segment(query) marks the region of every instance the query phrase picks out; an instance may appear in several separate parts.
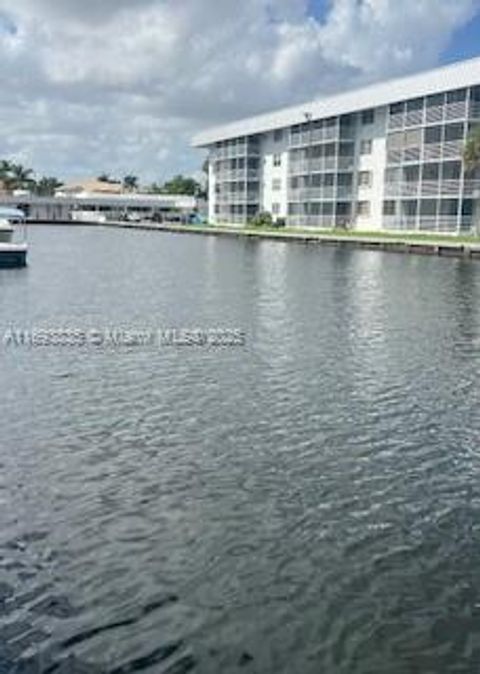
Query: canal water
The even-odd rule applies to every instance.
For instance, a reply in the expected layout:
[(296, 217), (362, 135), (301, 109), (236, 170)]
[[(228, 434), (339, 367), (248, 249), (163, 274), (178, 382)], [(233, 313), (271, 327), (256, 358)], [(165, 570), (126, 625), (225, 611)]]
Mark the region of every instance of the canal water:
[[(248, 674), (475, 674), (480, 668), (480, 263), (283, 243), (96, 228), (31, 227), (29, 268), (0, 272), (0, 672), (62, 672)], [(142, 344), (107, 338), (114, 331), (138, 331), (163, 335), (170, 331), (241, 331), (242, 338), (225, 344), (154, 339)], [(98, 336), (85, 343), (53, 344), (55, 330)], [(44, 346), (33, 341), (44, 328)]]

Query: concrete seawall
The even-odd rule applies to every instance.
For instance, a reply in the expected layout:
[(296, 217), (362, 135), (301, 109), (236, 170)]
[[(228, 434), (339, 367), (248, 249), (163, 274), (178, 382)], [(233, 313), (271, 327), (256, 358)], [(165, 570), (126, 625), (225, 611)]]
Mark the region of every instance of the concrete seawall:
[(241, 228), (214, 226), (194, 226), (171, 224), (159, 224), (148, 222), (108, 222), (104, 223), (61, 221), (51, 223), (42, 221), (29, 223), (33, 225), (80, 226), (90, 226), (119, 228), (180, 234), (191, 234), (207, 236), (219, 236), (262, 240), (285, 241), (303, 244), (317, 244), (334, 246), (346, 248), (356, 248), (406, 254), (432, 255), (480, 260), (480, 240), (469, 242), (457, 241), (453, 235), (451, 241), (445, 238), (418, 238), (414, 236), (378, 235), (370, 234), (366, 235), (352, 233), (344, 234), (298, 231), (248, 230)]

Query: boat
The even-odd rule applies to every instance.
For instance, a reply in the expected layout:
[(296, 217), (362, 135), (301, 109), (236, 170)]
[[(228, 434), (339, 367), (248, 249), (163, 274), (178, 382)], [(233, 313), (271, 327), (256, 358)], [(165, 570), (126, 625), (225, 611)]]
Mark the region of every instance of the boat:
[(0, 219), (0, 243), (10, 243), (12, 239), (13, 235), (14, 229), (13, 225), (6, 219)]
[(12, 239), (14, 231), (14, 225), (26, 222), (25, 221), (25, 213), (21, 210), (17, 208), (5, 207), (0, 207), (0, 243), (9, 243)]
[(27, 247), (27, 243), (12, 243), (13, 236), (15, 229), (14, 224), (25, 223), (25, 213), (19, 209), (15, 208), (0, 207), (0, 268), (22, 267), (26, 265)]

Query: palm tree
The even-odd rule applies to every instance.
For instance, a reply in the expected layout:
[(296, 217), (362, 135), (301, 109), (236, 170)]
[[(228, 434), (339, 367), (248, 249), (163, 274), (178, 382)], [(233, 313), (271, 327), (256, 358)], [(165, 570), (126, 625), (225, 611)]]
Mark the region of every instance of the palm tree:
[(13, 185), (13, 189), (31, 189), (35, 185), (35, 181), (32, 176), (33, 172), (32, 169), (25, 168), (20, 164), (11, 164), (11, 171)]
[[(466, 177), (475, 182), (472, 184), (478, 183), (478, 176), (480, 169), (480, 127), (476, 127), (470, 134), (467, 139), (463, 152), (463, 161), (466, 173)], [(480, 232), (480, 225), (478, 216), (480, 201), (480, 190), (476, 189), (473, 193), (474, 200), (473, 221), (475, 230), (477, 234)]]
[(54, 177), (49, 177), (45, 176), (36, 182), (35, 188), (34, 190), (37, 195), (42, 196), (52, 196), (55, 194), (55, 190), (59, 188), (64, 184)]
[(132, 192), (137, 190), (138, 186), (138, 177), (134, 175), (126, 175), (123, 180), (123, 187), (128, 191)]
[(463, 152), (463, 159), (465, 167), (469, 172), (480, 167), (480, 128), (478, 128), (472, 131), (467, 139)]

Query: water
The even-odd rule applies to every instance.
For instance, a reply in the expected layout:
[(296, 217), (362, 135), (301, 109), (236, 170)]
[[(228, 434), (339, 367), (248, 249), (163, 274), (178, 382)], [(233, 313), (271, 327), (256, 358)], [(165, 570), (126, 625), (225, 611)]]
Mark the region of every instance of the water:
[(0, 272), (0, 331), (45, 327), (238, 328), (246, 331), (246, 347), (215, 349), (184, 347), (32, 348), (3, 345), (0, 351), (0, 672), (102, 672), (314, 674), (474, 674), (480, 670), (480, 367), (480, 263), (275, 243), (127, 231), (41, 227), (30, 230), (30, 268)]

